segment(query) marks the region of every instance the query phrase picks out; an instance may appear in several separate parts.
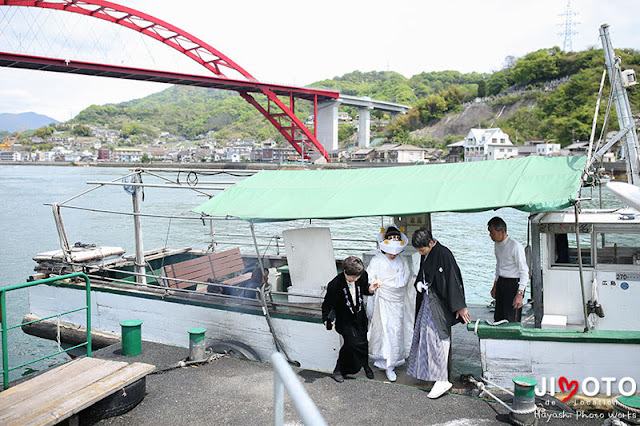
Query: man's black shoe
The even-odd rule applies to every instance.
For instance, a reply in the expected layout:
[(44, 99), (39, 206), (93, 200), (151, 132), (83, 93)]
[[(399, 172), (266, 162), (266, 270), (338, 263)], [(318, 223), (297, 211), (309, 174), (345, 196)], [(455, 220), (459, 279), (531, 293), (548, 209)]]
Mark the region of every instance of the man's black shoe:
[(336, 371), (332, 374), (332, 378), (337, 382), (340, 383), (344, 382), (344, 378), (340, 371)]
[(364, 366), (364, 370), (367, 378), (369, 379), (373, 379), (374, 378), (374, 374), (372, 370), (369, 366)]

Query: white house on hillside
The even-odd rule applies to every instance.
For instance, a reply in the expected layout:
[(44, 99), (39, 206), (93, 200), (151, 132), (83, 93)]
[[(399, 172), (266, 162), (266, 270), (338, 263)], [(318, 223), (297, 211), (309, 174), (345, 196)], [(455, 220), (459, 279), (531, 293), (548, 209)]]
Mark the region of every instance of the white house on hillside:
[(468, 134), (464, 142), (464, 154), (465, 162), (476, 161), (492, 160), (509, 158), (517, 156), (518, 152), (517, 148), (510, 140), (508, 135), (498, 128), (490, 129), (471, 129)]
[(407, 144), (402, 144), (386, 143), (376, 149), (376, 159), (381, 162), (406, 163), (412, 163), (424, 161), (425, 155), (425, 149)]

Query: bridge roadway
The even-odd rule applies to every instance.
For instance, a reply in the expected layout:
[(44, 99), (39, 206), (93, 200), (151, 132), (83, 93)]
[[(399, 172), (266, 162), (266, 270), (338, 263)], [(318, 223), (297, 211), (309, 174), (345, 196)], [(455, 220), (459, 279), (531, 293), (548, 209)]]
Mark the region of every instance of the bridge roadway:
[(408, 112), (410, 106), (396, 103), (372, 99), (368, 97), (359, 97), (340, 94), (339, 99), (332, 99), (326, 100), (318, 104), (318, 115), (317, 119), (318, 127), (318, 139), (328, 151), (334, 151), (338, 149), (338, 109), (339, 105), (344, 105), (357, 107), (359, 115), (358, 142), (358, 147), (368, 147), (370, 144), (370, 110), (375, 109), (395, 114)]
[(370, 138), (370, 110), (376, 109), (392, 113), (406, 113), (410, 107), (406, 105), (372, 99), (368, 97), (359, 97), (344, 95), (337, 91), (260, 82), (253, 80), (240, 80), (217, 76), (206, 76), (93, 63), (10, 53), (0, 52), (0, 67), (83, 75), (192, 86), (261, 94), (265, 89), (285, 97), (302, 99), (313, 102), (317, 107), (317, 138), (327, 151), (338, 150), (338, 108), (339, 104), (358, 107), (359, 111), (359, 146), (364, 147), (369, 146)]
[(226, 77), (197, 75), (102, 64), (42, 57), (0, 52), (0, 67), (23, 69), (114, 78), (150, 82), (154, 82), (237, 91), (244, 91), (252, 93), (262, 93), (261, 88), (266, 88), (281, 96), (289, 96), (293, 94), (298, 98), (313, 101), (317, 95), (319, 103), (340, 97), (339, 92), (317, 89), (267, 83), (256, 81), (231, 79)]

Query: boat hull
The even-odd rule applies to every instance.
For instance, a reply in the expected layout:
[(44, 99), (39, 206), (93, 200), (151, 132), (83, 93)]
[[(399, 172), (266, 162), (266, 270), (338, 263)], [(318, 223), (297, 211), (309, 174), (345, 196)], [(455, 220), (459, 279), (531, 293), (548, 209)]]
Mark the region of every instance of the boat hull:
[[(523, 376), (535, 379), (540, 384), (553, 378), (556, 382), (562, 377), (582, 383), (587, 378), (598, 379), (612, 377), (618, 380), (628, 377), (638, 380), (640, 376), (640, 344), (583, 343), (577, 342), (559, 342), (520, 340), (480, 339), (480, 344), (482, 371), (484, 377), (503, 387), (512, 388), (514, 378)], [(617, 393), (617, 385), (614, 381), (613, 390)]]
[[(218, 341), (236, 341), (251, 347), (262, 360), (267, 360), (276, 349), (273, 337), (261, 310), (236, 308), (221, 306), (206, 306), (198, 301), (170, 300), (161, 296), (138, 292), (112, 291), (103, 289), (91, 291), (92, 315), (92, 327), (108, 332), (121, 333), (120, 321), (137, 319), (142, 321), (142, 340), (189, 348), (189, 329), (201, 327), (206, 329), (206, 337)], [(282, 314), (272, 314), (272, 324), (290, 359), (297, 361), (305, 368), (327, 371), (333, 371), (340, 347), (340, 340), (337, 333), (327, 331), (320, 319)], [(30, 292), (30, 312), (40, 317), (46, 317), (77, 308), (86, 304), (86, 295), (84, 289), (61, 286), (39, 286)], [(62, 320), (86, 326), (86, 315), (84, 310), (63, 315)]]
[[(558, 387), (561, 377), (565, 384), (571, 383), (575, 380), (581, 391), (587, 396), (597, 385), (599, 393), (620, 394), (619, 383), (633, 381), (634, 386), (630, 383), (625, 384), (624, 392), (640, 392), (640, 388), (637, 384), (640, 374), (640, 332), (627, 330), (575, 330), (524, 328), (518, 323), (495, 325), (477, 323), (468, 325), (467, 330), (476, 332), (480, 341), (480, 352), (483, 377), (500, 386), (507, 388), (513, 387), (513, 379), (522, 376), (535, 379), (540, 387), (550, 393), (565, 391)], [(612, 380), (610, 393), (605, 390), (605, 381)], [(590, 383), (590, 389), (585, 389), (585, 383)]]

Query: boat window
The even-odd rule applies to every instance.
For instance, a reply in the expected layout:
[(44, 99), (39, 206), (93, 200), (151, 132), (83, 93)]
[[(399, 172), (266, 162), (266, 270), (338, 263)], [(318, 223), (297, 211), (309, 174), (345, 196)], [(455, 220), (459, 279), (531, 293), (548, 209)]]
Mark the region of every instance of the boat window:
[(596, 242), (597, 264), (604, 264), (640, 265), (640, 234), (636, 233), (617, 233), (605, 232), (607, 233), (598, 232), (596, 235)]
[[(578, 266), (578, 252), (576, 248), (576, 237), (575, 233), (557, 233), (552, 235), (552, 239), (553, 247), (551, 261), (554, 266)], [(582, 257), (582, 262), (583, 266), (592, 266), (591, 239), (591, 235), (587, 233), (580, 233), (580, 241)]]

